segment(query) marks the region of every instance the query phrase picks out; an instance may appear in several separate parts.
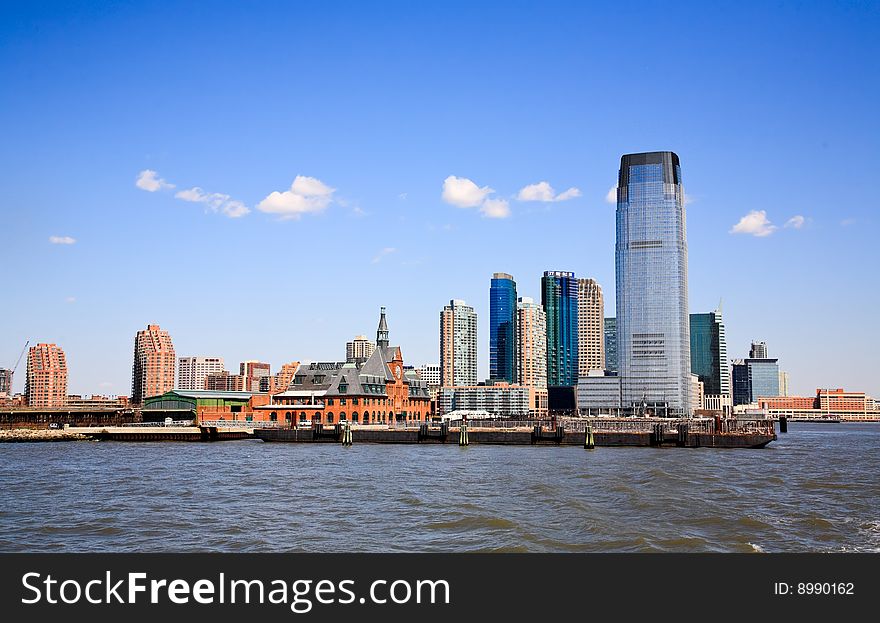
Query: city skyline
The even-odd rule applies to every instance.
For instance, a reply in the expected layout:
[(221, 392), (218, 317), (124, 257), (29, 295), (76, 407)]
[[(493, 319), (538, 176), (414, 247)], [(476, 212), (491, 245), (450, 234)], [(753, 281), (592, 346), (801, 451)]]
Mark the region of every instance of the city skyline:
[[(876, 279), (863, 257), (879, 219), (871, 190), (878, 123), (871, 110), (879, 89), (869, 60), (878, 57), (877, 7), (739, 6), (711, 17), (684, 4), (626, 9), (631, 55), (620, 56), (610, 8), (513, 6), (503, 17), (511, 32), (528, 25), (528, 41), (482, 29), (496, 17), (487, 7), (459, 6), (455, 18), (429, 6), (404, 11), (347, 6), (359, 28), (340, 23), (332, 8), (281, 9), (272, 23), (256, 11), (221, 4), (207, 16), (169, 7), (174, 19), (136, 7), (21, 7), (0, 24), (0, 61), (9, 95), (0, 101), (6, 133), (1, 158), (4, 183), (0, 243), (11, 265), (5, 285), (5, 309), (0, 345), (0, 367), (13, 367), (25, 341), (61, 345), (69, 361), (69, 393), (127, 394), (130, 390), (131, 337), (152, 322), (171, 332), (179, 355), (215, 354), (229, 361), (335, 360), (352, 335), (372, 333), (374, 309), (386, 305), (408, 362), (438, 363), (436, 315), (450, 298), (467, 300), (478, 316), (478, 378), (488, 378), (489, 301), (484, 283), (496, 271), (517, 276), (518, 294), (540, 300), (540, 275), (547, 270), (569, 270), (602, 285), (607, 316), (615, 309), (613, 188), (620, 154), (671, 149), (686, 163), (690, 312), (709, 313), (722, 297), (730, 358), (745, 358), (752, 340), (766, 340), (790, 377), (793, 395), (839, 385), (880, 395), (880, 380), (870, 356), (880, 345), (872, 315), (880, 300)], [(302, 303), (303, 290), (278, 288), (287, 278), (302, 285), (310, 257), (320, 257), (320, 280), (346, 279), (352, 289), (344, 304)], [(640, 100), (612, 95), (621, 75), (633, 75), (675, 114), (669, 124), (644, 113)], [(221, 277), (236, 293), (206, 304)], [(221, 31), (244, 43), (233, 51), (207, 34)], [(688, 44), (663, 36), (672, 27), (690, 30)], [(744, 51), (740, 35), (746, 23), (757, 44)], [(211, 280), (193, 277), (211, 258)], [(22, 392), (25, 374), (19, 366), (13, 390)], [(302, 18), (313, 26), (285, 36)], [(523, 87), (523, 75), (538, 76), (536, 83)], [(858, 304), (840, 310), (857, 290)]]

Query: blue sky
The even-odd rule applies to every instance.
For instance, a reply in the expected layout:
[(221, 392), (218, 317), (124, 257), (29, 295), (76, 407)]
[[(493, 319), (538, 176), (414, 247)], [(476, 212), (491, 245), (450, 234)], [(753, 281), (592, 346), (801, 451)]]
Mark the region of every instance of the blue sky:
[[(343, 358), (345, 341), (359, 333), (374, 335), (379, 305), (387, 305), (391, 336), (410, 364), (437, 362), (439, 310), (450, 298), (465, 298), (480, 314), (480, 375), (488, 370), (488, 287), (492, 271), (513, 273), (521, 294), (538, 298), (542, 270), (568, 270), (599, 280), (606, 294), (606, 315), (614, 315), (614, 206), (606, 201), (623, 153), (671, 149), (680, 155), (688, 203), (690, 311), (710, 311), (723, 298), (731, 357), (746, 355), (750, 339), (766, 340), (799, 394), (837, 385), (880, 395), (877, 254), (878, 86), (880, 7), (877, 3), (553, 3), (549, 2), (201, 3), (121, 2), (91, 4), (3, 3), (0, 18), (0, 251), (4, 266), (0, 365), (12, 366), (25, 340), (58, 342), (69, 355), (71, 393), (129, 393), (133, 334), (151, 322), (170, 330), (178, 355), (221, 355), (232, 370), (243, 359), (286, 361)], [(524, 186), (548, 183), (522, 195), (557, 201), (519, 201)]]

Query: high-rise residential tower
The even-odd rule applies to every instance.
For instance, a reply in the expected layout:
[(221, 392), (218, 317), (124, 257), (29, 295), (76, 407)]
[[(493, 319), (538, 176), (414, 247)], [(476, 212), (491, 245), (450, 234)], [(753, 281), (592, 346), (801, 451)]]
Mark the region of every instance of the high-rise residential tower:
[(664, 151), (623, 155), (621, 159), (617, 191), (616, 232), (616, 289), (618, 353), (622, 406), (626, 409), (646, 404), (657, 415), (687, 415), (691, 410), (690, 347), (688, 303), (688, 276), (685, 209), (680, 163), (676, 153)]
[(240, 368), (239, 375), (244, 377), (245, 391), (259, 392), (261, 379), (267, 377), (271, 377), (271, 364), (266, 362), (261, 362), (257, 360), (248, 360), (240, 363)]
[(28, 352), (25, 393), (28, 406), (51, 408), (64, 406), (67, 394), (68, 368), (64, 351), (54, 343), (41, 343), (30, 348)]
[(375, 349), (375, 344), (363, 335), (358, 335), (353, 340), (346, 343), (346, 363), (363, 363), (370, 357)]
[(137, 405), (142, 404), (144, 399), (153, 396), (160, 395), (174, 388), (176, 359), (173, 345), (169, 334), (158, 325), (148, 325), (147, 329), (138, 332), (135, 339), (131, 403)]
[(752, 341), (750, 349), (749, 358), (754, 359), (768, 359), (768, 351), (766, 342), (756, 342)]
[(0, 397), (10, 396), (12, 395), (13, 373), (12, 369), (0, 368)]
[(616, 317), (604, 318), (604, 338), (605, 356), (606, 364), (605, 369), (608, 371), (618, 371), (617, 336), (617, 328)]
[(516, 325), (517, 297), (516, 284), (512, 276), (506, 273), (494, 273), (490, 285), (489, 358), (489, 379), (515, 383), (517, 378), (516, 341)]
[(705, 395), (730, 395), (730, 371), (727, 353), (726, 335), (720, 308), (713, 312), (698, 314), (690, 314), (690, 343), (691, 371), (698, 376), (699, 381), (703, 383), (703, 391)]
[(547, 388), (546, 323), (546, 315), (542, 306), (536, 303), (529, 297), (519, 297), (517, 311), (517, 366), (518, 376), (516, 383), (530, 387)]
[(578, 356), (578, 283), (573, 272), (555, 271), (546, 271), (542, 278), (542, 304), (546, 315), (547, 335), (547, 377), (549, 386), (576, 386), (579, 369)]
[(191, 356), (178, 358), (177, 384), (177, 388), (183, 390), (200, 390), (205, 389), (205, 380), (207, 375), (219, 373), (224, 370), (224, 358), (216, 357)]
[(441, 386), (471, 386), (477, 384), (477, 316), (474, 309), (461, 300), (453, 299), (440, 313), (440, 334)]
[(591, 370), (604, 370), (606, 366), (606, 357), (604, 339), (604, 301), (601, 287), (594, 279), (578, 279), (578, 361), (579, 371), (578, 376), (587, 376)]

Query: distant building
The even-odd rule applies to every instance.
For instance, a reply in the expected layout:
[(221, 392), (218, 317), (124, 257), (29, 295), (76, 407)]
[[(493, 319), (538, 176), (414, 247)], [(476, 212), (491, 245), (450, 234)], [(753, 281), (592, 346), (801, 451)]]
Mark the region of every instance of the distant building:
[(441, 366), (438, 364), (426, 364), (416, 368), (416, 372), (420, 379), (426, 382), (432, 402), (436, 403), (441, 385)]
[(177, 386), (178, 389), (189, 390), (198, 390), (205, 389), (205, 379), (208, 374), (215, 374), (224, 371), (224, 363), (223, 358), (217, 357), (191, 356), (189, 357), (178, 357)]
[(517, 306), (517, 383), (524, 386), (547, 389), (546, 323), (546, 315), (542, 306), (536, 303), (529, 297), (520, 297)]
[(842, 388), (834, 389), (816, 389), (816, 397), (786, 396), (763, 396), (758, 399), (758, 405), (772, 417), (779, 417), (783, 415), (789, 418), (818, 419), (838, 419), (848, 421), (880, 421), (880, 411), (875, 400), (863, 392), (846, 391)]
[(377, 346), (364, 335), (358, 335), (353, 340), (346, 343), (346, 362), (351, 363), (361, 363), (365, 361), (371, 356)]
[(606, 365), (606, 370), (616, 372), (618, 369), (617, 330), (616, 317), (604, 318), (604, 338)]
[(477, 316), (474, 309), (461, 300), (453, 299), (440, 313), (440, 332), (441, 386), (460, 386), (477, 385)]
[(174, 388), (176, 360), (174, 348), (169, 334), (158, 325), (148, 325), (147, 329), (138, 332), (135, 337), (131, 400), (133, 405), (141, 405), (145, 398), (163, 394)]
[(77, 408), (81, 409), (86, 408), (126, 408), (129, 404), (129, 398), (126, 396), (114, 396), (92, 395), (88, 397), (80, 395), (68, 395), (66, 401), (65, 406), (72, 409)]
[(579, 377), (577, 388), (577, 407), (580, 414), (585, 416), (608, 415), (621, 415), (620, 388), (620, 378), (615, 374), (594, 370), (587, 375)]
[(204, 390), (214, 392), (241, 392), (246, 391), (247, 381), (246, 376), (231, 374), (225, 370), (221, 372), (206, 375)]
[(766, 396), (779, 396), (779, 377), (778, 360), (770, 358), (762, 359), (747, 359), (734, 361), (732, 372), (733, 388), (733, 406), (756, 403), (759, 397)]
[(512, 276), (506, 273), (494, 273), (490, 284), (489, 359), (489, 379), (515, 383), (517, 378), (516, 341), (516, 327), (517, 295), (516, 284)]
[(790, 392), (789, 387), (789, 376), (788, 372), (780, 371), (779, 374), (779, 396), (788, 396)]
[(0, 397), (12, 396), (13, 373), (12, 369), (0, 368)]
[(579, 376), (587, 376), (590, 370), (606, 370), (606, 357), (604, 339), (604, 301), (601, 287), (594, 279), (578, 279), (578, 358)]
[(547, 378), (548, 386), (576, 386), (579, 371), (578, 322), (578, 282), (573, 272), (557, 271), (545, 271), (542, 280), (542, 303), (546, 316), (547, 332)]
[(525, 419), (546, 416), (546, 389), (533, 388), (501, 382), (495, 384), (448, 387), (442, 387), (440, 391), (438, 410), (441, 416), (457, 411), (487, 411), (491, 417), (503, 417), (517, 419)]
[(27, 360), (27, 371), (25, 393), (28, 406), (50, 408), (65, 406), (67, 394), (68, 368), (64, 351), (54, 343), (41, 343), (29, 349)]
[(762, 341), (763, 342), (752, 342), (751, 344), (749, 356), (750, 359), (768, 359), (767, 343)]
[(240, 369), (239, 374), (245, 378), (245, 391), (256, 392), (260, 392), (260, 384), (262, 377), (271, 377), (271, 364), (254, 360), (249, 360), (240, 363)]
[(275, 380), (274, 385), (276, 391), (283, 391), (289, 388), (296, 371), (300, 367), (300, 362), (292, 362), (283, 364), (281, 369), (274, 377)]
[(709, 395), (730, 395), (730, 373), (725, 330), (720, 309), (713, 312), (698, 314), (690, 314), (690, 349), (691, 371), (698, 376), (704, 387), (704, 394)]

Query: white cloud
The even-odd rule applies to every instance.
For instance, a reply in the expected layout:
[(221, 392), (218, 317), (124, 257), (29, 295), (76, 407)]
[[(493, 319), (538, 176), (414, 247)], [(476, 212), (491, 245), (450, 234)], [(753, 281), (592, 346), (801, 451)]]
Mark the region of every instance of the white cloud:
[(856, 223), (856, 219), (854, 218), (845, 218), (847, 219), (843, 219), (840, 223), (841, 226), (848, 226), (852, 225)]
[(184, 201), (200, 203), (207, 205), (210, 210), (214, 212), (220, 212), (231, 218), (238, 218), (247, 215), (251, 210), (242, 202), (238, 200), (232, 199), (229, 195), (221, 193), (208, 193), (198, 186), (192, 188), (179, 191), (175, 194), (175, 197)]
[(408, 196), (408, 194), (407, 192), (403, 192), (399, 194), (398, 197), (401, 200), (406, 200)]
[(572, 187), (565, 191), (557, 195), (551, 185), (547, 181), (542, 181), (538, 183), (527, 185), (520, 190), (517, 196), (518, 201), (529, 201), (552, 202), (562, 201), (580, 196), (581, 193), (579, 189)]
[(381, 250), (372, 260), (372, 264), (378, 264), (386, 256), (395, 252), (397, 248), (390, 247), (386, 247)]
[(140, 172), (137, 177), (135, 183), (138, 188), (150, 192), (155, 192), (159, 190), (174, 188), (174, 184), (170, 184), (163, 179), (159, 178), (157, 172), (153, 170), (148, 169)]
[(328, 186), (316, 178), (298, 175), (292, 184), (290, 190), (282, 192), (274, 191), (265, 198), (257, 205), (257, 209), (267, 213), (280, 215), (282, 219), (298, 219), (304, 214), (321, 212), (332, 202), (335, 189)]
[(484, 217), (491, 218), (507, 218), (510, 214), (509, 203), (503, 199), (486, 199), (480, 208), (480, 211)]
[(795, 215), (788, 220), (783, 227), (788, 228), (799, 229), (803, 227), (806, 221), (805, 217), (801, 215)]
[(728, 232), (734, 234), (746, 234), (758, 237), (765, 237), (770, 235), (778, 228), (767, 219), (766, 211), (762, 210), (752, 210), (747, 215), (743, 216), (740, 221)]
[(617, 185), (611, 187), (607, 193), (606, 192), (605, 200), (607, 203), (616, 204), (617, 202)]
[(76, 298), (72, 296), (70, 296), (65, 298), (65, 302), (71, 304), (76, 302)]
[(76, 239), (72, 237), (68, 236), (50, 236), (48, 241), (52, 244), (56, 244), (71, 245), (76, 243)]
[(446, 202), (452, 205), (463, 208), (476, 207), (480, 206), (494, 190), (487, 186), (481, 188), (471, 180), (467, 178), (461, 178), (451, 175), (444, 180), (442, 194), (442, 199)]

